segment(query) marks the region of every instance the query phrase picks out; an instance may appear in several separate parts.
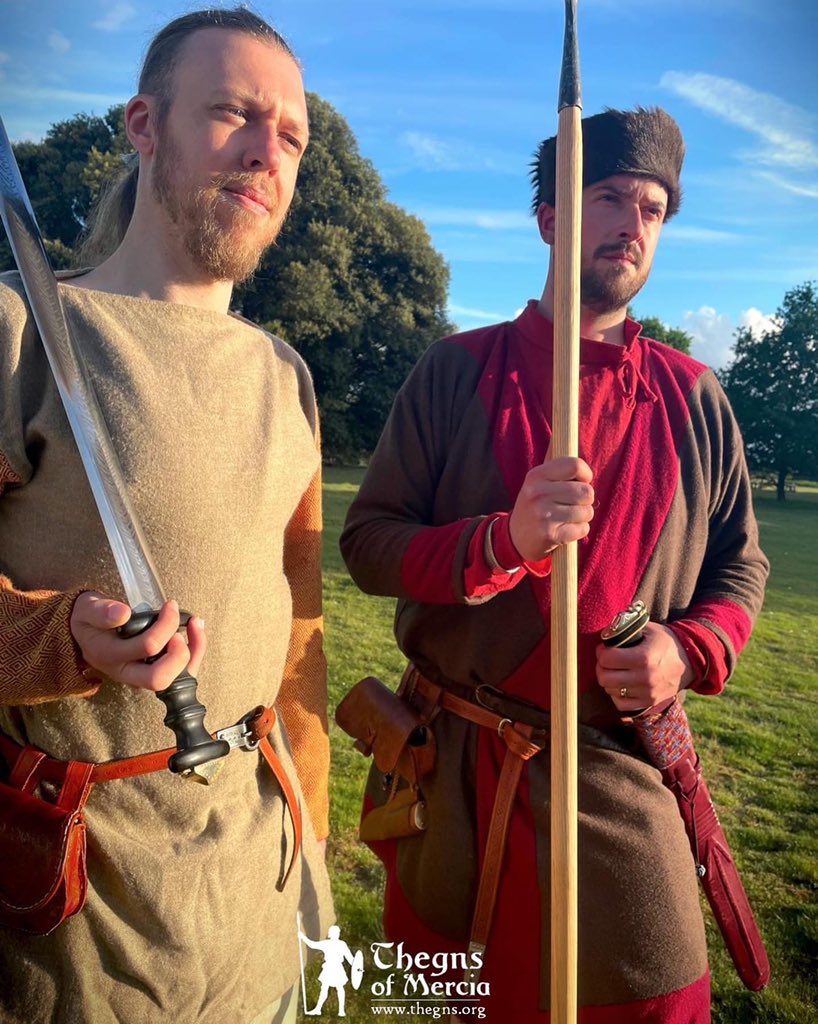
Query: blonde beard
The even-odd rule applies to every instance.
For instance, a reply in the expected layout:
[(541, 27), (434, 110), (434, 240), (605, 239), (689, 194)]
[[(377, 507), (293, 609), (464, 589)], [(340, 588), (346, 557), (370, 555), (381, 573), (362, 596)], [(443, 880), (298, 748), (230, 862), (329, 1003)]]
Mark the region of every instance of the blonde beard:
[[(180, 163), (177, 146), (165, 137), (157, 148), (152, 177), (152, 192), (174, 225), (187, 253), (198, 268), (214, 280), (240, 283), (250, 277), (256, 270), (266, 249), (273, 244), (284, 223), (286, 212), (273, 211), (264, 219), (258, 214), (242, 208), (225, 197), (222, 190), (227, 185), (256, 184), (258, 175), (239, 173), (219, 176), (209, 184), (193, 190), (186, 189), (171, 169)], [(229, 226), (225, 228), (220, 219), (219, 208), (222, 219), (229, 219)]]

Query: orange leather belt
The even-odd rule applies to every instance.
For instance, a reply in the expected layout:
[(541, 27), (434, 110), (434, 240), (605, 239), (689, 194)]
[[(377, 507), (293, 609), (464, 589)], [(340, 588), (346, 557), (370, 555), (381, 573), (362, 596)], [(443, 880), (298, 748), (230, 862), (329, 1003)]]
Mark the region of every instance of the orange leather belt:
[[(494, 912), (514, 799), (524, 763), (544, 749), (548, 741), (547, 731), (502, 715), (458, 696), (428, 680), (416, 668), (411, 667), (404, 678), (401, 691), (409, 699), (420, 694), (424, 703), (421, 713), (429, 719), (439, 708), (496, 733), (503, 741), (507, 748), (500, 774), (491, 817), (472, 922), (468, 952), (480, 954), (481, 960), (486, 948)], [(480, 978), (480, 968), (466, 969), (464, 981), (476, 983)]]
[[(176, 747), (100, 763), (57, 760), (30, 746), (22, 746), (0, 731), (0, 752), (10, 768), (10, 784), (18, 786), (36, 771), (38, 781), (62, 784), (68, 775), (76, 774), (75, 765), (82, 769), (81, 774), (89, 791), (96, 783), (145, 775), (167, 769), (168, 759), (175, 752)], [(282, 891), (296, 862), (302, 842), (302, 821), (300, 807), (295, 792), (282, 764), (269, 740), (269, 735), (277, 718), (273, 708), (260, 705), (241, 719), (236, 725), (217, 731), (213, 737), (227, 740), (232, 748), (250, 751), (258, 749), (275, 776), (292, 821), (294, 842), (291, 860), (276, 888)]]

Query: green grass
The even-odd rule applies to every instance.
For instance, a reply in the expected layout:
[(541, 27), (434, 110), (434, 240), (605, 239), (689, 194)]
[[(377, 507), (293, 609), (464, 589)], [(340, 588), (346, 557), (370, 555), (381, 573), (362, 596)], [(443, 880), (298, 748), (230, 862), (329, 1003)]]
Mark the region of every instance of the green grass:
[[(687, 706), (710, 787), (758, 918), (771, 959), (773, 979), (766, 992), (755, 995), (743, 989), (706, 910), (712, 974), (714, 1024), (811, 1024), (818, 1021), (818, 587), (818, 491), (801, 489), (779, 505), (771, 491), (755, 492), (763, 546), (773, 564), (766, 602), (753, 637), (725, 694), (719, 699), (692, 697)], [(360, 594), (345, 572), (336, 544), (347, 508), (362, 478), (362, 469), (329, 468), (325, 480), (325, 605), (331, 712), (350, 687), (365, 673), (396, 683), (404, 665), (391, 636), (393, 602)], [(333, 769), (331, 781), (332, 831), (328, 856), (342, 935), (352, 948), (365, 948), (381, 937), (380, 915), (382, 875), (378, 862), (356, 838), (360, 798), (369, 762), (352, 749), (351, 741), (332, 724)], [(354, 1024), (372, 1020), (367, 998), (348, 991), (347, 1019)], [(327, 1014), (335, 1013), (334, 996), (329, 996)], [(313, 971), (310, 998), (318, 996)]]

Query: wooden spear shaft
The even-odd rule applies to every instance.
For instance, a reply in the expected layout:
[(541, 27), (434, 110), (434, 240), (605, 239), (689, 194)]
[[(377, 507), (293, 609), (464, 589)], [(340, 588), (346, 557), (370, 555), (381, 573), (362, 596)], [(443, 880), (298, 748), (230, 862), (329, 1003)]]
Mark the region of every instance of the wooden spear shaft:
[[(577, 578), (577, 545), (573, 543), (558, 547), (553, 558), (551, 610), (551, 1006), (551, 1024), (577, 1024), (577, 923), (578, 877), (577, 854), (578, 783)], [(559, 99), (559, 118), (556, 149), (556, 192), (552, 456), (578, 456), (580, 310), (580, 258), (582, 167), (581, 102), (575, 0), (565, 0), (565, 36)]]

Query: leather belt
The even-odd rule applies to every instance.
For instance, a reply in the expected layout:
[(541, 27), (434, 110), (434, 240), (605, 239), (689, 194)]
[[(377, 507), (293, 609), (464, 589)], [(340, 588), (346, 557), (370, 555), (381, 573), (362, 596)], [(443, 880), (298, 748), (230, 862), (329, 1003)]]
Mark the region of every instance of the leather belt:
[[(479, 726), (496, 732), (506, 745), (506, 751), (498, 782), (481, 869), (468, 949), (469, 955), (479, 953), (481, 961), (486, 948), (493, 918), (514, 798), (524, 763), (541, 752), (548, 743), (548, 731), (543, 728), (534, 728), (531, 715), (526, 715), (528, 721), (520, 721), (521, 715), (515, 713), (524, 706), (546, 719), (548, 713), (510, 697), (507, 707), (510, 717), (458, 696), (428, 680), (412, 665), (407, 671), (401, 689), (409, 701), (415, 694), (420, 695), (429, 706), (423, 708), (422, 714), (432, 717), (438, 707)], [(466, 968), (464, 981), (476, 984), (479, 980), (481, 968)]]
[[(29, 774), (36, 770), (38, 781), (62, 784), (75, 765), (82, 767), (89, 789), (96, 783), (141, 776), (167, 769), (168, 758), (177, 751), (175, 747), (100, 763), (60, 760), (49, 756), (29, 745), (23, 747), (0, 730), (0, 754), (17, 777), (22, 772)], [(279, 786), (292, 822), (294, 837), (294, 845), (290, 862), (276, 886), (278, 891), (282, 891), (296, 862), (302, 842), (302, 819), (298, 798), (282, 764), (269, 740), (269, 734), (275, 724), (276, 716), (274, 709), (260, 705), (247, 714), (235, 725), (215, 732), (214, 738), (226, 740), (232, 749), (258, 750), (270, 768)]]

